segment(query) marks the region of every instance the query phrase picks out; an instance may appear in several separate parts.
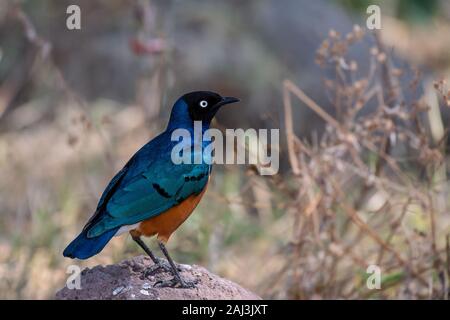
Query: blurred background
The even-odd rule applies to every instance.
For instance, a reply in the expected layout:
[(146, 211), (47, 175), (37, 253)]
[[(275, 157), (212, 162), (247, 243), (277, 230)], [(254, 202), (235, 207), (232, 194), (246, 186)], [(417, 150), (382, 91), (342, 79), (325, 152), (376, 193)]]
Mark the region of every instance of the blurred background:
[[(443, 0), (352, 1), (262, 0), (199, 1), (183, 0), (117, 0), (107, 1), (5, 0), (0, 2), (0, 299), (44, 299), (54, 297), (55, 291), (65, 285), (67, 267), (74, 261), (63, 258), (62, 251), (90, 217), (107, 182), (141, 146), (164, 129), (173, 103), (183, 93), (194, 90), (211, 90), (241, 98), (241, 103), (219, 113), (215, 128), (281, 128), (280, 173), (274, 176), (259, 176), (252, 167), (226, 165), (216, 166), (207, 194), (194, 213), (172, 238), (168, 247), (177, 262), (199, 264), (269, 299), (448, 299), (450, 268), (450, 228), (448, 164), (450, 94), (447, 82), (450, 72), (450, 2)], [(82, 267), (114, 263), (142, 253), (127, 234), (112, 240), (102, 253), (86, 261), (75, 261)], [(366, 30), (367, 7), (371, 4), (380, 4), (382, 29), (378, 32)], [(81, 7), (81, 30), (66, 29), (66, 8), (73, 3)], [(368, 290), (366, 268), (375, 263), (382, 271), (381, 290)]]

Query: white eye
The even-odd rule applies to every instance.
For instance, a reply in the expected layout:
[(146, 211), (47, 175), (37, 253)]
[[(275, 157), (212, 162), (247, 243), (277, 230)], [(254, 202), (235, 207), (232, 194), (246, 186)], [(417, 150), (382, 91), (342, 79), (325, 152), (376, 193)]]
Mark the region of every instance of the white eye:
[(202, 102), (201, 100), (199, 104), (200, 106), (200, 107), (204, 108), (208, 106), (208, 102), (206, 100), (202, 100)]

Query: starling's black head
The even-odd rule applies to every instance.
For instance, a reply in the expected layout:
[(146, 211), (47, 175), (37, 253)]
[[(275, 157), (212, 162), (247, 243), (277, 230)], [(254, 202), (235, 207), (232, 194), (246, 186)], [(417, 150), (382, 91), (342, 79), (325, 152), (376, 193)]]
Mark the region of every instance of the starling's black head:
[(196, 91), (185, 94), (182, 98), (188, 107), (188, 111), (190, 118), (194, 121), (203, 121), (210, 122), (217, 112), (221, 106), (239, 101), (239, 99), (232, 97), (223, 97), (216, 93), (208, 91)]

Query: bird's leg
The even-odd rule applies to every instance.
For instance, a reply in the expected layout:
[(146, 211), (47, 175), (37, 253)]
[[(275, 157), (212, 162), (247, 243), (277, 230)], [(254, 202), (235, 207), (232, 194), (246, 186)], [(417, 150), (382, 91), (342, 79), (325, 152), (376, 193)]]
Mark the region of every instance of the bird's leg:
[(160, 287), (174, 287), (179, 286), (182, 288), (194, 288), (196, 283), (196, 282), (187, 281), (182, 278), (175, 263), (174, 263), (167, 250), (163, 242), (162, 242), (158, 240), (158, 243), (161, 250), (167, 259), (171, 267), (172, 273), (174, 277), (173, 279), (165, 281), (160, 281), (155, 284), (155, 286)]
[(151, 275), (157, 271), (161, 269), (167, 272), (171, 272), (172, 268), (171, 267), (167, 262), (162, 259), (157, 258), (148, 247), (142, 240), (140, 237), (132, 234), (132, 238), (147, 254), (152, 260), (154, 263), (153, 265), (146, 269), (144, 273), (145, 277)]

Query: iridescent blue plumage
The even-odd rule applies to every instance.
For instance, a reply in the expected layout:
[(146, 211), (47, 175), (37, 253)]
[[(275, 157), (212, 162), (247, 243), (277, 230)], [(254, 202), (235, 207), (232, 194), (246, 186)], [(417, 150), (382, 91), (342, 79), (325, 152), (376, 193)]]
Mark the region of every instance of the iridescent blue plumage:
[[(213, 117), (221, 105), (237, 101), (236, 99), (228, 101), (216, 94), (208, 93), (209, 99), (215, 104), (209, 109), (198, 109), (197, 93), (192, 93), (182, 97), (177, 101), (172, 109), (170, 120), (166, 130), (141, 148), (116, 175), (107, 186), (100, 199), (95, 213), (87, 223), (80, 235), (66, 248), (63, 254), (67, 257), (85, 259), (100, 252), (103, 248), (122, 226), (132, 225), (163, 213), (193, 195), (201, 193), (206, 186), (211, 170), (211, 165), (206, 163), (194, 164), (174, 164), (171, 158), (172, 149), (179, 142), (171, 140), (172, 132), (177, 129), (187, 129), (191, 134), (193, 144), (194, 126), (194, 121), (203, 121), (202, 131), (207, 130)], [(199, 97), (204, 96), (206, 92), (199, 92)], [(210, 142), (203, 142), (203, 147)]]

